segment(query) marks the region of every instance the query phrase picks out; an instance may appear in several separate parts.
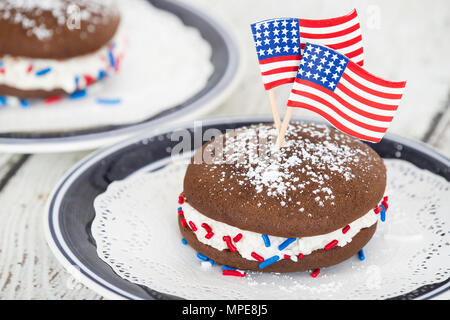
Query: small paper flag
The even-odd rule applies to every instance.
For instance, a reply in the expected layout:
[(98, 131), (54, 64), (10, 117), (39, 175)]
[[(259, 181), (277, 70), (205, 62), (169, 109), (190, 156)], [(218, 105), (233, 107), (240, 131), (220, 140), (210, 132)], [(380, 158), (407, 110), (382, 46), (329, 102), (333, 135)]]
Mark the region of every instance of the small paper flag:
[(379, 142), (383, 137), (394, 117), (402, 97), (406, 82), (393, 82), (382, 79), (371, 74), (342, 54), (330, 48), (314, 44), (307, 43), (289, 99), (287, 106), (304, 108), (319, 114), (327, 120), (335, 127), (347, 134), (362, 140), (374, 142)]

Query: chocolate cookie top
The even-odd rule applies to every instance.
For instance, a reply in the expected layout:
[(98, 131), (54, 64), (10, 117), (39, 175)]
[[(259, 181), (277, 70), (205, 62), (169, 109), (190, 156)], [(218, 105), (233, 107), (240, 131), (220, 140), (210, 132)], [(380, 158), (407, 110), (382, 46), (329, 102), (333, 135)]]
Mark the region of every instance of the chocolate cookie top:
[(0, 0), (0, 56), (5, 55), (20, 56), (33, 58), (54, 59), (65, 59), (90, 53), (96, 51), (109, 42), (116, 32), (120, 21), (119, 13), (111, 0)]
[(229, 132), (212, 140), (196, 151), (187, 169), (184, 181), (184, 193), (187, 202), (201, 213), (213, 219), (242, 229), (275, 236), (292, 237), (313, 236), (328, 233), (343, 227), (370, 211), (378, 204), (384, 193), (386, 182), (386, 170), (382, 159), (367, 145), (327, 126), (292, 122), (288, 128), (285, 145), (279, 152), (273, 148), (276, 137), (276, 129), (271, 124), (263, 124), (240, 128)]

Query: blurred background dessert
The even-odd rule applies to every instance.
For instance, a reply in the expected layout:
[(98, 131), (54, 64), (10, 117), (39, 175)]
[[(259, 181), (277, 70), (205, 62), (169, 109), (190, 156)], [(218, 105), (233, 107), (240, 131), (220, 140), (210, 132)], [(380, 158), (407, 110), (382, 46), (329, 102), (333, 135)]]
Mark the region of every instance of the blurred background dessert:
[(113, 1), (87, 0), (27, 0), (23, 1), (4, 0), (0, 1), (0, 96), (15, 96), (21, 98), (44, 98), (64, 94), (72, 94), (103, 78), (108, 74), (117, 71), (123, 54), (123, 42), (118, 31), (120, 23), (120, 15)]

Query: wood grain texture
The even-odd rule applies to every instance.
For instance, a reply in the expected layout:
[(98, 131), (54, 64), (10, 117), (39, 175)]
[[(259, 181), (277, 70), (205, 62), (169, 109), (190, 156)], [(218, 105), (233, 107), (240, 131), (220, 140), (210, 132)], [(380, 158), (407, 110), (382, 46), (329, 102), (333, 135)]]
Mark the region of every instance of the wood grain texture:
[(42, 226), (45, 203), (55, 185), (65, 172), (76, 162), (86, 155), (86, 151), (80, 153), (37, 155), (31, 157), (5, 186), (0, 195), (0, 221), (3, 221), (0, 225), (0, 299), (100, 299), (101, 297), (77, 282), (68, 274), (56, 260), (45, 242)]
[[(445, 108), (450, 87), (450, 61), (447, 57), (450, 47), (450, 41), (444, 41), (450, 32), (450, 13), (448, 0), (434, 0), (432, 6), (423, 1), (397, 1), (381, 0), (376, 2), (365, 0), (356, 2), (351, 0), (334, 1), (330, 0), (279, 0), (190, 0), (189, 3), (226, 22), (235, 30), (241, 44), (244, 69), (243, 81), (234, 94), (210, 115), (230, 115), (271, 114), (269, 102), (263, 88), (249, 24), (256, 21), (279, 16), (301, 16), (305, 18), (324, 17), (343, 14), (356, 6), (362, 21), (366, 66), (371, 71), (392, 80), (408, 80), (407, 90), (398, 115), (389, 131), (420, 140), (430, 131), (429, 144), (450, 157), (450, 111)], [(42, 224), (45, 204), (50, 193), (66, 171), (89, 152), (35, 155), (25, 159), (20, 155), (0, 154), (0, 181), (5, 177), (0, 196), (0, 276), (0, 299), (103, 299), (99, 295), (74, 280), (57, 261), (45, 243)], [(281, 117), (283, 117), (289, 92), (289, 85), (276, 89), (275, 94)], [(312, 113), (302, 110), (295, 110), (295, 115), (316, 118)], [(432, 121), (439, 112), (444, 113), (436, 123)], [(450, 299), (450, 292), (435, 298)], [(430, 127), (435, 125), (439, 130)]]

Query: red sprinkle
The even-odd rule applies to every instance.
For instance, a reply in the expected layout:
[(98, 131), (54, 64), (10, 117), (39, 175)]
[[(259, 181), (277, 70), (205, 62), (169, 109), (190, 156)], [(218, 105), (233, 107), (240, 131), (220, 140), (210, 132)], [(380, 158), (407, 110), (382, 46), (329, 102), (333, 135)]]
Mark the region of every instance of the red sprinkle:
[(84, 75), (83, 77), (84, 77), (86, 84), (86, 86), (88, 86), (92, 84), (92, 82), (93, 84), (95, 80), (92, 76), (88, 75)]
[(231, 241), (231, 237), (229, 236), (224, 236), (223, 239), (226, 243), (228, 247), (232, 252), (236, 252), (237, 249), (236, 248), (232, 243)]
[(284, 254), (284, 259), (289, 259), (290, 257), (290, 255)]
[(33, 69), (33, 65), (29, 65), (27, 69), (27, 73), (30, 73)]
[(181, 223), (184, 228), (188, 227), (188, 226), (187, 222), (185, 218), (182, 218), (181, 221)]
[(382, 205), (384, 205), (386, 211), (388, 208), (388, 204), (385, 200), (384, 202), (383, 200)]
[(300, 260), (304, 258), (304, 256), (301, 252), (298, 256), (298, 257)]
[(62, 96), (56, 95), (57, 96), (52, 96), (45, 99), (44, 98), (44, 103), (47, 104), (51, 104), (59, 101), (62, 100)]
[(346, 226), (342, 229), (342, 232), (343, 234), (347, 233), (350, 228), (350, 226), (348, 225)]
[(211, 233), (212, 232), (212, 228), (206, 223), (202, 223), (201, 226), (205, 229), (207, 233)]
[(320, 271), (320, 268), (318, 268), (314, 270), (311, 274), (312, 277), (315, 278), (319, 275)]
[(234, 237), (233, 240), (235, 243), (242, 239), (242, 234), (240, 233)]
[(120, 63), (121, 61), (121, 57), (119, 56), (116, 57), (115, 67), (115, 71), (118, 72), (119, 70)]
[(377, 213), (381, 212), (382, 208), (380, 207), (376, 207), (374, 210), (375, 214), (379, 214)]
[(263, 262), (265, 259), (261, 256), (256, 253), (257, 252), (252, 252), (251, 255), (253, 258), (260, 262)]
[(178, 202), (179, 204), (183, 204), (184, 202), (184, 197), (180, 196), (179, 197)]
[(336, 240), (334, 240), (332, 241), (326, 245), (324, 249), (327, 251), (329, 250), (338, 244), (338, 241)]
[(246, 273), (244, 272), (240, 273), (242, 272), (235, 270), (231, 270), (225, 269), (227, 270), (223, 270), (222, 273), (225, 276), (232, 276), (245, 277)]
[(197, 228), (195, 224), (191, 221), (189, 221), (189, 225), (193, 231), (197, 231)]
[(206, 239), (210, 239), (213, 235), (214, 237), (214, 233), (212, 232), (208, 232), (205, 236)]
[(178, 214), (181, 216), (185, 215), (184, 214), (183, 210), (178, 210)]
[(1, 68), (0, 71), (1, 74), (5, 74), (5, 69), (3, 68)]
[(384, 196), (383, 201), (387, 202), (388, 200), (388, 196)]

